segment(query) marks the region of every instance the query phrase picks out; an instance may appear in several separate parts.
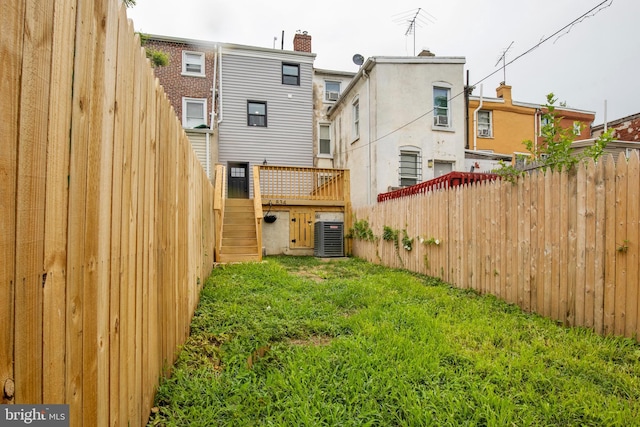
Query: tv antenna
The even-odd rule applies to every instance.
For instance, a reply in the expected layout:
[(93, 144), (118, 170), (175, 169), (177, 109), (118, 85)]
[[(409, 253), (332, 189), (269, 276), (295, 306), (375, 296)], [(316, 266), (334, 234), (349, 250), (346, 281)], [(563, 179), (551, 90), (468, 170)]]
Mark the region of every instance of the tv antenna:
[(394, 22), (405, 25), (407, 25), (405, 36), (413, 35), (413, 54), (415, 57), (416, 35), (416, 28), (419, 27), (435, 23), (436, 19), (435, 17), (421, 8), (416, 9), (418, 10), (411, 10), (393, 16), (395, 17)]
[(506, 55), (512, 46), (514, 42), (513, 40), (506, 49), (504, 49), (502, 54), (500, 58), (498, 60), (495, 65), (496, 67), (502, 60), (503, 66), (502, 65), (503, 70), (503, 84), (506, 84)]

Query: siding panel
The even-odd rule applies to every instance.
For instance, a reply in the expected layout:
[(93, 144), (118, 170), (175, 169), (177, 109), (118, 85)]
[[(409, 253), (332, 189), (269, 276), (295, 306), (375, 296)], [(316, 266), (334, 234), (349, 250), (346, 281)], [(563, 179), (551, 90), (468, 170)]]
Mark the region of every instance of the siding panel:
[[(220, 124), (219, 160), (223, 163), (231, 161), (247, 162), (251, 164), (261, 163), (266, 159), (270, 165), (313, 166), (313, 111), (312, 88), (312, 65), (306, 57), (301, 61), (293, 52), (286, 62), (300, 63), (301, 86), (282, 85), (281, 74), (282, 59), (229, 54), (224, 55), (222, 61), (222, 96), (223, 120)], [(267, 128), (251, 127), (247, 125), (247, 100), (267, 102)]]

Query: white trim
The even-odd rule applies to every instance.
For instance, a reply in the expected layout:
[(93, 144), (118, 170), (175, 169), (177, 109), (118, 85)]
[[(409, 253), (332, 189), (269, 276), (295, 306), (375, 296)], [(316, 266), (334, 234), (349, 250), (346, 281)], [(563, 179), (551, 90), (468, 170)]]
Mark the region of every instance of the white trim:
[(195, 126), (187, 126), (187, 104), (198, 104), (202, 105), (203, 118), (204, 124), (208, 126), (207, 113), (208, 112), (207, 107), (207, 98), (196, 98), (182, 97), (182, 122), (183, 128), (188, 129), (193, 129)]
[[(191, 76), (204, 77), (206, 76), (205, 67), (205, 53), (203, 52), (183, 50), (182, 53), (182, 76)], [(186, 65), (190, 63), (187, 59), (187, 55), (196, 56), (200, 57), (200, 72), (188, 71)], [(191, 64), (197, 64), (197, 61), (192, 61)]]

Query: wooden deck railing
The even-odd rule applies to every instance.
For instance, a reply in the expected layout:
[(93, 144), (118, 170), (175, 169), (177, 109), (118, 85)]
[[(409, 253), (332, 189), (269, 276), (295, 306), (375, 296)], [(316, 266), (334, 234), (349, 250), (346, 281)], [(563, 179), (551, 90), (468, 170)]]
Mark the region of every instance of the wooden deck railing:
[(343, 205), (348, 201), (349, 187), (349, 171), (341, 169), (328, 169), (273, 166), (258, 166), (254, 175), (259, 175), (259, 188), (263, 200), (276, 204), (311, 204), (320, 205), (324, 204)]
[(224, 165), (216, 165), (215, 170), (214, 182), (215, 186), (214, 193), (214, 207), (215, 229), (215, 260), (217, 261), (220, 253), (222, 242), (222, 221), (224, 212), (225, 204), (226, 174), (226, 169)]

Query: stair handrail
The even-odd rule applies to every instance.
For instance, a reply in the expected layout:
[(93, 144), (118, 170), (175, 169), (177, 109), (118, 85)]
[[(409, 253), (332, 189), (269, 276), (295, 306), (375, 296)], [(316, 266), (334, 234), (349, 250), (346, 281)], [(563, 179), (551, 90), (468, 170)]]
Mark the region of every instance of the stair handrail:
[(258, 256), (258, 260), (261, 261), (262, 259), (262, 223), (263, 215), (261, 194), (260, 187), (260, 167), (257, 165), (253, 165), (253, 179), (254, 201), (255, 221), (257, 242)]
[(214, 260), (219, 261), (222, 242), (223, 216), (225, 205), (225, 200), (224, 193), (226, 186), (226, 170), (225, 166), (220, 164), (215, 166), (214, 197), (214, 207), (213, 205), (215, 222), (215, 255)]

